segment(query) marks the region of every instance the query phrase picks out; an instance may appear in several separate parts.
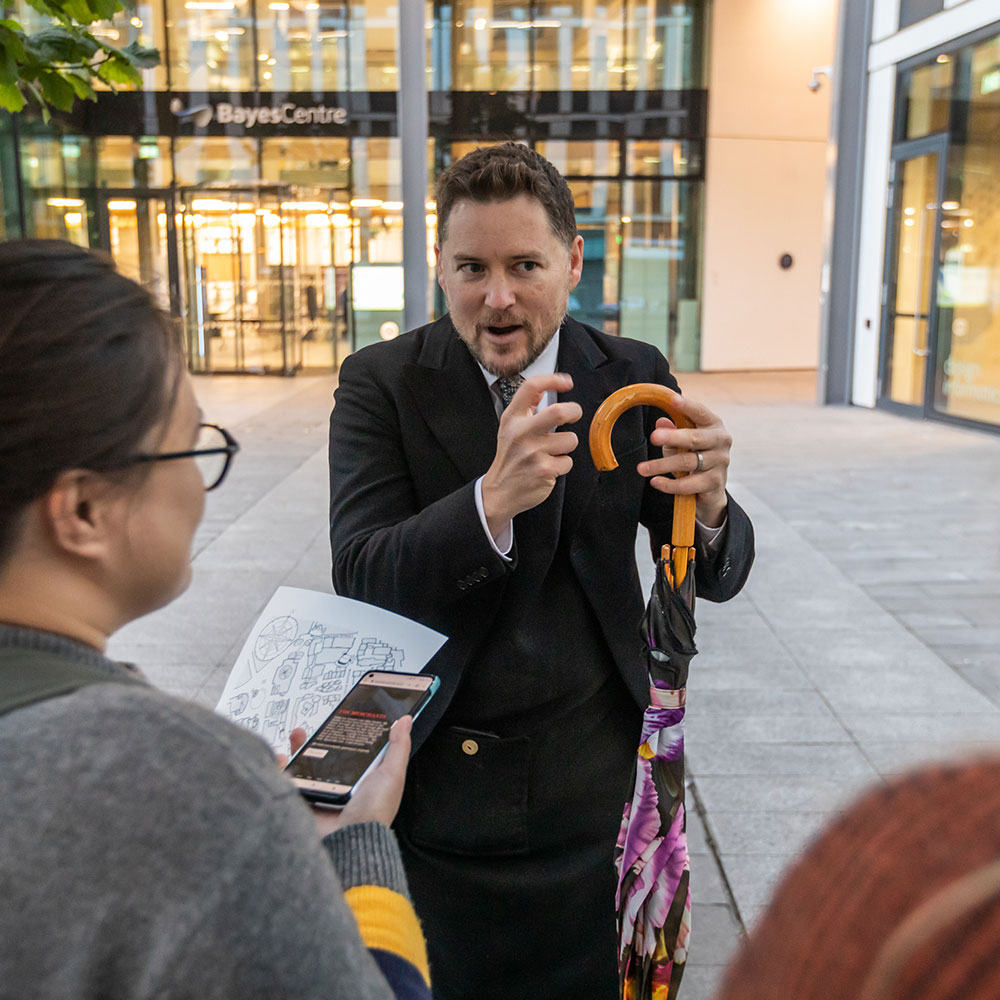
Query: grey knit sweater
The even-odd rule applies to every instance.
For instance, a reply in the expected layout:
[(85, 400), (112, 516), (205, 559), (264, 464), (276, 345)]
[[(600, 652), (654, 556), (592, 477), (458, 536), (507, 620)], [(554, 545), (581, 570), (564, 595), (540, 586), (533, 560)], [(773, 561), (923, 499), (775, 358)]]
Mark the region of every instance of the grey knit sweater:
[[(377, 823), (349, 827), (320, 843), (309, 812), (260, 739), (210, 712), (141, 684), (100, 684), (0, 715), (0, 997), (21, 1000), (131, 1000), (135, 998), (389, 998), (393, 995), (362, 941), (342, 889), (374, 883), (406, 894), (405, 880), (393, 834)], [(75, 642), (49, 634), (0, 625), (0, 647), (52, 650), (112, 672), (128, 669)]]

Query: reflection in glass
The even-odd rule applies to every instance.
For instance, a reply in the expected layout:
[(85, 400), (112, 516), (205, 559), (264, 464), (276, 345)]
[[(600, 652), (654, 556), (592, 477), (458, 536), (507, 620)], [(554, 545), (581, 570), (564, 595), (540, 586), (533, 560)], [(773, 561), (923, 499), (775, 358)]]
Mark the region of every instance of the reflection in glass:
[(267, 4), (258, 3), (257, 43), (257, 67), (262, 91), (296, 92), (309, 90), (328, 91), (346, 91), (348, 87), (348, 38), (347, 7), (346, 3), (328, 3), (276, 0)]
[(257, 165), (257, 140), (232, 137), (184, 137), (175, 140), (174, 166), (177, 184), (183, 186), (215, 181), (220, 182), (258, 180)]
[(620, 202), (620, 186), (615, 180), (569, 181), (575, 204), (578, 233), (583, 239), (583, 270), (580, 282), (570, 295), (568, 313), (578, 320), (614, 336), (619, 333), (618, 300)]
[(934, 264), (934, 247), (938, 214), (937, 193), (937, 153), (929, 153), (898, 162), (899, 177), (895, 215), (896, 225), (895, 294), (888, 317), (887, 335), (889, 340), (888, 377), (888, 397), (896, 402), (908, 405), (922, 405), (923, 401)]
[(269, 181), (282, 183), (329, 186), (347, 189), (350, 185), (350, 156), (348, 139), (331, 137), (323, 138), (283, 136), (263, 139), (261, 144), (262, 176)]
[(135, 198), (105, 197), (104, 203), (109, 225), (110, 252), (118, 269), (153, 293), (162, 308), (170, 309), (167, 257), (168, 228), (167, 202), (159, 198)]
[[(450, 51), (450, 66), (446, 77), (437, 84), (440, 88), (462, 91), (524, 91), (530, 89), (530, 33), (531, 29), (530, 6), (525, 0), (456, 0), (451, 4)], [(448, 8), (442, 5), (441, 14)]]
[(171, 82), (173, 90), (202, 92), (217, 91), (252, 91), (257, 89), (254, 44), (253, 6), (249, 0), (166, 0)]
[(681, 3), (672, 0), (650, 0), (644, 3), (627, 4), (626, 60), (612, 67), (612, 72), (623, 74), (625, 90), (643, 90), (701, 88), (707, 85), (706, 75), (708, 34), (705, 23), (707, 5), (697, 1)]
[(619, 142), (607, 140), (576, 141), (556, 140), (547, 140), (536, 143), (536, 150), (552, 163), (565, 176), (616, 176), (619, 171)]
[(934, 406), (941, 413), (1000, 425), (1000, 190), (1000, 36), (971, 48), (962, 83), (963, 97), (967, 97), (967, 116), (958, 135), (953, 133), (946, 178), (947, 200), (942, 204), (941, 267), (938, 289), (937, 363)]
[(629, 181), (624, 184), (621, 223), (621, 335), (653, 344), (666, 354), (673, 368), (683, 371), (697, 369), (700, 353), (700, 303), (698, 265), (702, 207), (700, 182), (661, 181)]
[(404, 0), (354, 0), (350, 3), (349, 42), (350, 67), (348, 79), (351, 91), (395, 91), (398, 86), (398, 20), (397, 3)]
[(703, 161), (702, 155), (703, 143), (698, 141), (661, 139), (663, 140), (641, 140), (631, 141), (626, 144), (626, 173), (631, 176), (680, 176), (697, 175), (701, 173)]
[(93, 182), (93, 158), (92, 139), (67, 135), (60, 138), (34, 136), (21, 139), (21, 164), (25, 198), (27, 233), (36, 238), (65, 239), (82, 246), (90, 246), (90, 234), (94, 213), (93, 201), (87, 197)]
[(134, 138), (121, 136), (105, 136), (95, 139), (97, 147), (96, 166), (98, 186), (122, 188), (160, 188), (169, 186), (172, 178), (172, 171), (169, 139), (153, 137)]
[(899, 91), (903, 98), (901, 103), (905, 126), (902, 138), (915, 138), (932, 133), (946, 130), (948, 126), (954, 71), (954, 56), (943, 54), (936, 61), (901, 74), (900, 78)]
[(584, 0), (573, 5), (557, 2), (542, 2), (534, 4), (533, 41), (534, 45), (533, 86), (535, 90), (567, 91), (620, 89), (621, 79), (612, 72), (612, 67), (622, 64), (624, 42), (622, 2), (618, 0)]

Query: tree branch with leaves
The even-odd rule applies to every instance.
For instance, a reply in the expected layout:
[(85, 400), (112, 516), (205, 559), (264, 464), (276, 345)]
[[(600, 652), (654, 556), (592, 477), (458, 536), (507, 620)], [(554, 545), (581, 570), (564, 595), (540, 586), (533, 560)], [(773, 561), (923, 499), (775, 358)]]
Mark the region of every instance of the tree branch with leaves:
[(45, 121), (49, 121), (51, 108), (69, 112), (77, 99), (96, 100), (95, 81), (100, 80), (112, 89), (138, 87), (142, 84), (140, 70), (158, 65), (159, 51), (133, 42), (121, 48), (106, 44), (88, 30), (93, 23), (109, 20), (125, 6), (118, 0), (27, 0), (31, 7), (51, 22), (47, 27), (28, 34), (19, 22), (11, 18), (0, 19), (0, 108), (13, 112), (22, 111), (29, 96), (38, 103)]

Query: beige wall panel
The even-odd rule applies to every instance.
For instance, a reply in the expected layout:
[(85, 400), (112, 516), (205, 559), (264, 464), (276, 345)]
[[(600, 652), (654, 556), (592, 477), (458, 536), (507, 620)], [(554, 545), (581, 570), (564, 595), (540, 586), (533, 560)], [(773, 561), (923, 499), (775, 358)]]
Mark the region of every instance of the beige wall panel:
[(806, 86), (815, 67), (832, 65), (836, 54), (837, 0), (715, 0), (713, 7), (709, 116), (709, 135), (744, 136), (827, 140), (830, 84), (824, 77), (821, 91), (812, 93)]
[[(821, 233), (825, 175), (826, 142), (813, 141), (777, 141), (717, 138), (708, 140), (702, 352), (702, 370), (813, 368), (817, 363), (820, 321), (819, 298), (822, 258)], [(779, 268), (779, 258), (787, 251), (795, 260), (789, 271)]]

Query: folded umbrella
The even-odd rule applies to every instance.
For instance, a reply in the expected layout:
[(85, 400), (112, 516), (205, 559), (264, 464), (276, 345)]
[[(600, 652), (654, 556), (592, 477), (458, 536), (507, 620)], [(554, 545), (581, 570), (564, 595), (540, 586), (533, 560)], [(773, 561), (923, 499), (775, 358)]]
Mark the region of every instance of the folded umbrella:
[[(623, 1000), (673, 1000), (677, 995), (686, 960), (691, 926), (690, 873), (684, 798), (683, 722), (689, 662), (695, 654), (694, 520), (695, 496), (675, 496), (671, 542), (662, 548), (652, 592), (640, 627), (647, 650), (650, 703), (644, 712), (642, 742), (637, 751), (633, 797), (625, 806), (615, 857), (619, 877), (616, 897), (620, 987)], [(590, 448), (596, 467), (603, 471), (618, 467), (610, 443), (612, 426), (621, 414), (635, 405), (654, 405), (666, 411), (678, 428), (693, 426), (673, 405), (675, 393), (659, 384), (641, 383), (626, 387), (609, 396), (596, 412), (590, 430)]]

